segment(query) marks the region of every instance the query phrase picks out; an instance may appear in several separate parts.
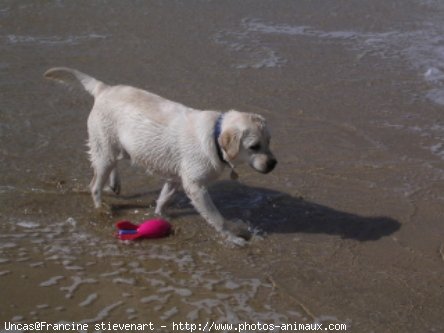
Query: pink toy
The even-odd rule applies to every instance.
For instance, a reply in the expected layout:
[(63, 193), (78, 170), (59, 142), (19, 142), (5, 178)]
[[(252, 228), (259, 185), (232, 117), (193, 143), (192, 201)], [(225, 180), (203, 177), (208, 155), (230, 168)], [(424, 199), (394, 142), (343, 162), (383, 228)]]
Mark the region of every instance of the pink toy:
[(133, 240), (141, 238), (158, 238), (167, 236), (171, 231), (171, 226), (166, 220), (160, 219), (153, 219), (144, 221), (139, 225), (134, 224), (128, 221), (121, 221), (115, 224), (118, 230), (116, 237), (122, 240)]

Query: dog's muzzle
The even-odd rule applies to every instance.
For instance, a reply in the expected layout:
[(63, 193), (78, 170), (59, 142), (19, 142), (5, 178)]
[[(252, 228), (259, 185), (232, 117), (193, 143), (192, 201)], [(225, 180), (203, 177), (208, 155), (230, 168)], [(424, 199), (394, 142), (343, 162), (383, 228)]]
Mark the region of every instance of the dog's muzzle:
[(257, 171), (261, 173), (266, 174), (270, 172), (274, 169), (277, 164), (277, 160), (274, 158), (268, 158), (265, 160), (261, 160), (263, 161), (259, 162), (256, 160), (254, 160), (250, 162), (250, 166)]
[(272, 171), (275, 167), (277, 164), (277, 160), (273, 158), (274, 159), (269, 159), (267, 162), (266, 171), (265, 169), (264, 173), (268, 173)]

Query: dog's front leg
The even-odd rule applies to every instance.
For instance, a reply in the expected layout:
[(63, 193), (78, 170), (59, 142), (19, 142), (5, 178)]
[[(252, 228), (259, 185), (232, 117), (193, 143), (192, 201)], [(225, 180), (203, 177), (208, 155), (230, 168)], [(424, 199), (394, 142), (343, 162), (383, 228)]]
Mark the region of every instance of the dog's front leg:
[(228, 221), (222, 216), (214, 204), (208, 192), (207, 188), (199, 184), (192, 182), (184, 182), (183, 186), (186, 193), (191, 200), (196, 209), (208, 223), (212, 226), (219, 232), (226, 236), (228, 240), (238, 245), (245, 245), (246, 241), (250, 236), (250, 235), (246, 226)]

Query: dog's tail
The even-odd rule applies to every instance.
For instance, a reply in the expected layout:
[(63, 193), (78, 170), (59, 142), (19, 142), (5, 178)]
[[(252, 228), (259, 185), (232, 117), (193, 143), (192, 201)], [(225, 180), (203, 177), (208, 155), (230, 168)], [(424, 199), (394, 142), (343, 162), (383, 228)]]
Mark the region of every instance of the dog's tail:
[(77, 70), (65, 67), (55, 67), (48, 70), (43, 74), (45, 78), (68, 84), (74, 84), (80, 82), (84, 89), (88, 92), (95, 97), (106, 87), (106, 84), (88, 75)]

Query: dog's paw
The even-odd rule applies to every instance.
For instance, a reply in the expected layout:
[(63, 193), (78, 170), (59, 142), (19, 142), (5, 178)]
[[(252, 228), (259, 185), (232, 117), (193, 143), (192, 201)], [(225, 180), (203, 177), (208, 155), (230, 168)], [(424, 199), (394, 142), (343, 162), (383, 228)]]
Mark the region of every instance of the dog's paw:
[(226, 238), (227, 241), (232, 244), (237, 246), (242, 247), (246, 245), (247, 244), (247, 240), (244, 238), (236, 236), (230, 233), (227, 233)]
[(118, 195), (116, 196), (120, 195), (121, 191), (121, 187), (119, 183), (112, 185), (108, 185), (104, 187), (104, 192), (111, 194)]
[(101, 218), (110, 217), (112, 214), (112, 207), (110, 204), (103, 202), (101, 202), (99, 207), (95, 206), (95, 210), (94, 211), (96, 216)]
[(111, 186), (110, 187), (111, 191), (116, 195), (120, 195), (121, 191), (121, 187), (120, 183), (117, 183)]
[(232, 236), (227, 238), (233, 238), (232, 240), (228, 239), (234, 243), (240, 243), (243, 241), (244, 245), (247, 241), (251, 239), (252, 235), (250, 231), (249, 232), (249, 228), (248, 224), (240, 220), (235, 220), (231, 221), (227, 221), (225, 225), (225, 230), (227, 234), (231, 235)]
[(166, 209), (160, 209), (157, 207), (156, 206), (154, 214), (157, 216), (164, 218), (170, 218), (174, 216), (172, 214), (167, 212), (167, 211), (164, 210)]
[(252, 236), (249, 225), (245, 222), (239, 219), (235, 219), (237, 220), (232, 221), (232, 231), (236, 236), (244, 238), (246, 240), (250, 240)]

